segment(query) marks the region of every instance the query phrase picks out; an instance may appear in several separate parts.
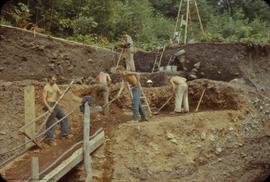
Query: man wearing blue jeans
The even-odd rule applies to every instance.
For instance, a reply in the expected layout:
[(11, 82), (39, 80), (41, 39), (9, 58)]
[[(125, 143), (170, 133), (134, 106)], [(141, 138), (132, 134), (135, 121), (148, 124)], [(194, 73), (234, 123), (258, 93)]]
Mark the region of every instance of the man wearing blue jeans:
[(135, 122), (139, 120), (142, 121), (147, 121), (147, 119), (145, 116), (145, 114), (140, 101), (141, 92), (139, 88), (139, 76), (137, 73), (133, 72), (125, 72), (124, 68), (122, 67), (118, 67), (117, 69), (117, 73), (121, 76), (123, 80), (128, 82), (130, 84), (132, 92), (133, 97), (132, 100), (132, 112), (133, 110), (132, 120)]
[[(55, 122), (55, 118), (60, 119), (64, 118), (60, 123), (62, 136), (66, 138), (69, 138), (68, 124), (68, 121), (64, 110), (58, 105), (53, 109), (53, 107), (57, 101), (58, 95), (61, 95), (62, 93), (56, 83), (56, 77), (54, 76), (52, 76), (48, 78), (48, 82), (45, 86), (43, 92), (43, 101), (46, 108), (50, 113), (50, 115), (46, 123), (46, 129), (47, 129)], [(54, 138), (54, 127), (53, 127), (47, 131), (46, 134), (46, 141), (51, 145), (56, 145)]]

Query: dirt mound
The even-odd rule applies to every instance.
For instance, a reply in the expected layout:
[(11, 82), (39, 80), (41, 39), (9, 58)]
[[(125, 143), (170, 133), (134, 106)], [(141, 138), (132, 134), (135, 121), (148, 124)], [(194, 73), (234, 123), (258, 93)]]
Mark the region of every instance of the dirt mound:
[(35, 35), (31, 32), (20, 29), (2, 26), (0, 28), (0, 75), (1, 79), (10, 81), (27, 79), (44, 80), (44, 77), (52, 74), (56, 74), (64, 80), (74, 78), (80, 78), (82, 77), (87, 78), (91, 76), (97, 75), (97, 73), (103, 70), (108, 70), (114, 63), (114, 53), (107, 49), (88, 46), (82, 44), (70, 42), (54, 38), (46, 35), (38, 34)]
[[(171, 56), (182, 48), (186, 49), (186, 71), (182, 71), (183, 67), (178, 56), (173, 64), (179, 67), (178, 74), (188, 75), (194, 64), (200, 62), (200, 68), (197, 75), (200, 79), (189, 81), (189, 97), (191, 112), (174, 116), (168, 116), (168, 111), (172, 111), (174, 106), (173, 100), (166, 106), (161, 114), (152, 118), (150, 122), (134, 124), (122, 124), (131, 119), (131, 101), (128, 90), (124, 91), (120, 98), (113, 102), (110, 115), (91, 114), (91, 134), (101, 127), (105, 128), (106, 140), (104, 146), (93, 155), (94, 177), (96, 181), (216, 181), (262, 181), (269, 173), (268, 168), (270, 164), (269, 157), (270, 107), (270, 77), (269, 73), (270, 65), (269, 59), (270, 45), (229, 44), (214, 44), (200, 43), (166, 49), (161, 66), (166, 66)], [(18, 144), (23, 142), (23, 137), (17, 133), (19, 127), (23, 126), (24, 118), (23, 87), (31, 82), (36, 88), (36, 109), (37, 115), (43, 113), (41, 93), (45, 82), (39, 82), (46, 76), (56, 73), (65, 82), (72, 78), (77, 78), (81, 81), (85, 78), (92, 79), (100, 70), (107, 70), (115, 64), (114, 55), (111, 51), (69, 42), (38, 34), (34, 36), (32, 32), (8, 27), (0, 27), (0, 76), (3, 81), (0, 82), (0, 110), (2, 114), (0, 120), (0, 147), (0, 152), (4, 152)], [(165, 72), (142, 73), (142, 85), (146, 86), (145, 81), (150, 78), (154, 83), (153, 88), (143, 88), (153, 109), (158, 108), (172, 95), (170, 86), (166, 86), (168, 78)], [(82, 96), (95, 94), (95, 86), (79, 85), (74, 85), (61, 104), (66, 111), (72, 110), (80, 101)], [(135, 56), (135, 63), (139, 71), (146, 72), (151, 72), (155, 57), (154, 53), (138, 52)], [(77, 141), (81, 139), (82, 122), (82, 114), (77, 110), (74, 116), (69, 117), (72, 131)], [(61, 180), (77, 181), (84, 175), (82, 165), (78, 170)], [(113, 75), (115, 85), (111, 87), (110, 100), (114, 99), (120, 89), (119, 77)], [(204, 89), (205, 93), (198, 113), (193, 112)], [(30, 151), (28, 157), (34, 153), (51, 152), (49, 151)], [(61, 146), (66, 147), (72, 143), (59, 142)], [(60, 151), (52, 150), (56, 155), (66, 149), (62, 147)], [(23, 177), (23, 167), (17, 166), (20, 170)], [(10, 168), (10, 175), (15, 171)], [(61, 85), (62, 90), (67, 85)], [(28, 81), (24, 79), (30, 79), (36, 81)]]
[[(197, 75), (200, 78), (205, 78), (215, 80), (229, 81), (235, 78), (243, 77), (247, 79), (251, 79), (255, 82), (257, 81), (262, 84), (259, 78), (270, 78), (269, 72), (270, 66), (270, 61), (269, 63), (270, 55), (270, 45), (263, 45), (241, 44), (217, 44), (199, 43), (195, 44), (184, 45), (177, 47), (169, 47), (165, 49), (164, 55), (162, 59), (161, 66), (165, 66), (168, 64), (170, 57), (183, 48), (186, 52), (185, 57), (186, 58), (185, 67), (187, 68), (186, 75), (192, 70), (194, 64), (200, 62), (200, 68)], [(152, 70), (153, 64), (155, 59), (156, 53), (139, 52), (135, 55), (136, 63), (136, 68), (140, 71), (144, 72), (148, 72)], [(180, 57), (176, 57), (176, 58), (172, 64), (177, 66), (179, 70), (183, 70), (183, 64), (180, 63)], [(267, 81), (268, 85), (270, 83)]]
[[(215, 111), (213, 112), (203, 112), (196, 114), (188, 114), (176, 117), (154, 118), (150, 123), (130, 124), (121, 125), (120, 129), (115, 131), (113, 137), (113, 142), (112, 151), (114, 158), (114, 171), (112, 181), (196, 181), (200, 178), (200, 181), (238, 181), (238, 175), (249, 173), (245, 169), (249, 164), (248, 160), (243, 160), (239, 161), (238, 166), (234, 165), (229, 169), (225, 169), (221, 175), (218, 170), (209, 170), (208, 165), (212, 167), (218, 165), (223, 166), (229, 163), (233, 164), (236, 157), (227, 156), (230, 152), (234, 151), (240, 154), (239, 146), (243, 145), (242, 136), (237, 133), (243, 118), (242, 114), (236, 111)], [(236, 171), (232, 170), (241, 166), (242, 167)], [(241, 118), (235, 123), (235, 118)], [(252, 151), (258, 152), (256, 148)], [(226, 161), (222, 157), (228, 158)]]
[[(205, 93), (202, 100), (200, 108), (202, 110), (215, 110), (230, 109), (237, 110), (241, 109), (246, 102), (244, 98), (238, 93), (243, 93), (244, 91), (240, 89), (235, 88), (232, 84), (224, 82), (204, 79), (197, 79), (199, 80), (190, 81), (188, 82), (189, 102), (191, 110), (192, 112), (196, 107), (204, 89), (205, 89)], [(165, 103), (168, 98), (172, 96), (171, 86), (163, 86), (165, 87), (151, 88), (145, 88), (144, 91), (146, 94), (151, 106), (159, 108)], [(173, 110), (175, 100), (173, 98), (169, 103), (163, 110)]]

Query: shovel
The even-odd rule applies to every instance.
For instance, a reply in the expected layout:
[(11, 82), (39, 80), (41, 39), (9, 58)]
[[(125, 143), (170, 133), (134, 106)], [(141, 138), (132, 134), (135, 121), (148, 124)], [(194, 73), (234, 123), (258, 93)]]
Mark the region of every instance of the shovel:
[(158, 115), (160, 111), (165, 107), (163, 106), (166, 106), (173, 97), (172, 95), (171, 97), (169, 97), (165, 103), (158, 109), (158, 111), (153, 113), (154, 115)]

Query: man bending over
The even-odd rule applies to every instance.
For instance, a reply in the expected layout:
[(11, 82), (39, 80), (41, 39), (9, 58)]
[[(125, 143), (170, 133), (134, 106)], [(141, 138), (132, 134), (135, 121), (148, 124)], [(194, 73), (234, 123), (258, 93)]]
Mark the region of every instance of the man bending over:
[(173, 94), (175, 94), (175, 108), (173, 112), (171, 113), (173, 114), (177, 112), (179, 113), (182, 112), (182, 104), (184, 107), (184, 112), (189, 112), (188, 92), (188, 86), (186, 82), (186, 78), (185, 78), (178, 76), (173, 76), (170, 78), (170, 82), (172, 85)]
[(101, 94), (104, 100), (104, 112), (105, 114), (109, 112), (109, 87), (111, 83), (112, 80), (111, 79), (109, 74), (108, 73), (100, 72), (96, 78), (96, 82), (98, 85), (96, 93), (96, 96), (99, 96)]

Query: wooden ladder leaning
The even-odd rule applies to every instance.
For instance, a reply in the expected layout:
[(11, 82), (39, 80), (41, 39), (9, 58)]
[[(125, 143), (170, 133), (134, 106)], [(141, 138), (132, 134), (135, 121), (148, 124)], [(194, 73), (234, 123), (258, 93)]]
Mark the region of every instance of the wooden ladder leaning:
[(146, 107), (147, 112), (148, 110), (147, 115), (148, 117), (152, 117), (152, 113), (151, 108), (149, 104), (148, 100), (145, 94), (141, 85), (140, 80), (139, 82), (139, 86), (141, 93), (141, 97), (140, 97), (142, 104), (142, 106), (144, 110), (145, 111), (144, 107), (145, 109)]

